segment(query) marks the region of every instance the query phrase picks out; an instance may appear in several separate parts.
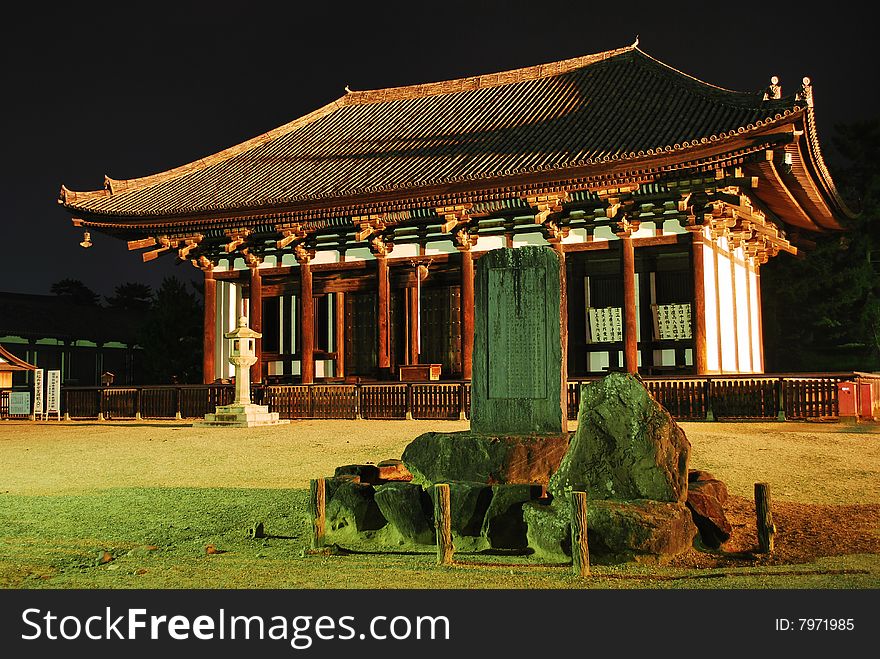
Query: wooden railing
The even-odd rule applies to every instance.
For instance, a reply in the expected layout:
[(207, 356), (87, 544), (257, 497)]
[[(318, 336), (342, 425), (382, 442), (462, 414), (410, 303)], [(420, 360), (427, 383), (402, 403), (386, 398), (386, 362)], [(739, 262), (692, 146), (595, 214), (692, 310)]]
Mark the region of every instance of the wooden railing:
[[(678, 420), (772, 419), (838, 419), (838, 384), (843, 381), (870, 382), (875, 406), (874, 417), (880, 416), (880, 374), (849, 373), (706, 376), (649, 376), (642, 379), (650, 393)], [(253, 400), (288, 419), (464, 419), (469, 417), (471, 388), (468, 380), (418, 383), (374, 382), (353, 384), (257, 385), (253, 387)], [(62, 393), (62, 413), (73, 419), (198, 418), (222, 405), (232, 403), (234, 393), (232, 385), (211, 384), (128, 387), (64, 387)], [(583, 378), (569, 381), (567, 391), (567, 410), (570, 419), (577, 419), (582, 384), (599, 378)], [(8, 390), (0, 393), (0, 418), (8, 418)]]

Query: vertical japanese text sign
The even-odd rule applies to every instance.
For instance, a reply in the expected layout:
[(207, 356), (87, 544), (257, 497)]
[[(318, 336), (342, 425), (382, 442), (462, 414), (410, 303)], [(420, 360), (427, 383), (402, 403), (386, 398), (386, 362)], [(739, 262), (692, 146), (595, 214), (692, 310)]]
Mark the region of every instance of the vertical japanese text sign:
[(60, 370), (50, 370), (48, 373), (47, 390), (46, 405), (46, 411), (47, 415), (55, 412), (60, 419), (61, 380), (61, 374)]
[(44, 370), (39, 368), (34, 371), (34, 408), (33, 413), (35, 417), (38, 415), (42, 415), (44, 411), (44, 386), (43, 379)]

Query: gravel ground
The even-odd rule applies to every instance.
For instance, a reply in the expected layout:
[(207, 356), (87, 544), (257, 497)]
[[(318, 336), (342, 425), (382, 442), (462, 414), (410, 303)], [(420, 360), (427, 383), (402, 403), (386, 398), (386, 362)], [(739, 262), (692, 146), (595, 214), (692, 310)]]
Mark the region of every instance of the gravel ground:
[[(0, 422), (0, 490), (18, 494), (72, 494), (113, 487), (237, 487), (294, 488), (307, 487), (310, 478), (332, 474), (335, 466), (399, 457), (408, 442), (422, 432), (466, 430), (466, 421), (372, 421), (314, 420), (267, 428), (241, 429), (193, 428), (185, 422)], [(836, 423), (682, 423), (692, 446), (690, 467), (707, 470), (726, 482), (731, 495), (751, 498), (756, 480), (771, 483), (773, 500), (825, 505), (880, 504), (880, 425), (868, 424), (849, 426)]]

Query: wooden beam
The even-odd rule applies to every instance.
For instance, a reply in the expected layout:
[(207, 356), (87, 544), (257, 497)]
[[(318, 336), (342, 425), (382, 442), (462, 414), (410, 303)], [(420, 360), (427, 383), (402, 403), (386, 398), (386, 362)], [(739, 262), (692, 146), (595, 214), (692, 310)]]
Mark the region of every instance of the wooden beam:
[(345, 377), (345, 294), (341, 292), (334, 293), (335, 311), (335, 330), (334, 334), (335, 340), (336, 362), (334, 375), (337, 377)]
[[(262, 279), (258, 267), (250, 268), (251, 274), (249, 308), (249, 327), (256, 332), (262, 333)], [(251, 383), (262, 383), (262, 337), (255, 340), (255, 352), (257, 359), (256, 363), (251, 367)]]
[(474, 315), (475, 294), (474, 289), (474, 261), (472, 252), (464, 249), (461, 253), (461, 287), (460, 306), (461, 328), (462, 379), (470, 380), (472, 376), (473, 348), (475, 320)]
[(695, 374), (700, 375), (707, 374), (706, 317), (704, 250), (701, 236), (696, 232), (692, 232), (692, 261), (694, 301), (693, 314), (694, 360), (694, 366)]
[(388, 265), (386, 257), (379, 255), (376, 260), (377, 265), (378, 317), (378, 365), (380, 377), (390, 377), (389, 328), (389, 311), (390, 301), (389, 286)]
[(624, 287), (624, 363), (627, 373), (638, 374), (637, 318), (635, 300), (635, 265), (633, 239), (628, 236), (621, 237), (622, 257), (621, 261)]
[(140, 249), (153, 246), (157, 243), (156, 239), (153, 237), (150, 237), (141, 239), (129, 241), (127, 243), (127, 247), (129, 251)]
[(314, 311), (313, 281), (310, 263), (308, 259), (304, 259), (300, 264), (300, 277), (301, 317), (300, 326), (301, 378), (302, 384), (312, 384), (314, 380), (315, 367), (314, 360), (314, 334), (315, 330)]
[(203, 328), (204, 337), (203, 344), (203, 382), (208, 385), (215, 380), (216, 320), (216, 283), (213, 274), (210, 270), (204, 270), (204, 305)]

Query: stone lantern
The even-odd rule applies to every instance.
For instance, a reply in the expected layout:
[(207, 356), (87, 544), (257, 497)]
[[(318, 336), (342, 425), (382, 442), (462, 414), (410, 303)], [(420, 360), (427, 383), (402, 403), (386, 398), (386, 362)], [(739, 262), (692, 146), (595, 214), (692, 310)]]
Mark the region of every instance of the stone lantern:
[(261, 334), (249, 328), (246, 317), (240, 316), (237, 329), (223, 335), (226, 339), (230, 339), (232, 343), (229, 361), (235, 368), (235, 396), (233, 405), (251, 405), (250, 390), (250, 367), (258, 361), (255, 352), (255, 340), (262, 337)]
[(217, 406), (215, 414), (206, 414), (204, 420), (192, 424), (196, 426), (245, 427), (286, 424), (290, 421), (279, 419), (278, 413), (270, 413), (267, 406), (252, 404), (250, 394), (250, 367), (258, 361), (255, 352), (255, 340), (262, 337), (261, 334), (249, 328), (246, 317), (242, 316), (239, 320), (237, 329), (223, 335), (232, 342), (229, 361), (235, 368), (235, 396), (232, 405)]

